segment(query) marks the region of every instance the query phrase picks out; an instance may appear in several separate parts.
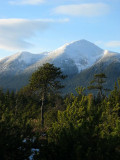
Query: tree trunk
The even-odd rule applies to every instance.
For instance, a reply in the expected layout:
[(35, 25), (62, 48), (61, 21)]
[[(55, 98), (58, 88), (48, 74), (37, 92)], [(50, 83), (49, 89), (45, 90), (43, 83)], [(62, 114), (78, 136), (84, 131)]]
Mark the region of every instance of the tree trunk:
[(44, 105), (45, 97), (45, 93), (43, 93), (42, 98), (41, 111), (41, 126), (43, 129), (44, 125)]

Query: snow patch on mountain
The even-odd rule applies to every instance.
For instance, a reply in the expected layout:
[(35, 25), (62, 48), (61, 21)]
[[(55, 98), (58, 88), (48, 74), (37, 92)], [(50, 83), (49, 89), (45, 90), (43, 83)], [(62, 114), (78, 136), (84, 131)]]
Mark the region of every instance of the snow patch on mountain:
[(57, 49), (53, 51), (48, 54), (49, 58), (53, 60), (51, 61), (60, 67), (63, 61), (68, 62), (69, 64), (69, 60), (73, 60), (73, 61), (78, 68), (79, 72), (84, 69), (89, 67), (90, 66), (94, 63), (101, 57), (103, 56), (104, 52), (103, 50), (92, 43), (88, 41), (84, 40), (79, 40), (81, 41), (76, 41), (69, 43), (68, 43)]
[(7, 63), (10, 63), (16, 60), (19, 62), (23, 62), (27, 64), (31, 64), (33, 61), (33, 63), (37, 61), (41, 58), (43, 58), (46, 53), (46, 52), (39, 54), (34, 54), (27, 52), (20, 52), (16, 53), (16, 54), (9, 57), (3, 58), (5, 59), (0, 60), (0, 62), (3, 61)]
[(120, 63), (120, 53), (113, 52), (111, 51), (106, 50), (105, 49), (104, 54), (96, 63), (97, 64), (102, 63), (100, 64), (108, 65), (112, 63)]
[(27, 52), (19, 52), (13, 55), (0, 60), (0, 69), (1, 67), (0, 73), (6, 72), (10, 72), (8, 74), (20, 73), (21, 72), (29, 66), (35, 63), (41, 59), (46, 56), (47, 52), (44, 52), (40, 54), (34, 54)]
[(7, 72), (5, 73), (14, 74), (24, 73), (27, 74), (31, 73), (34, 71), (39, 67), (46, 63), (52, 63), (56, 66), (61, 68), (66, 74), (72, 72), (72, 74), (75, 74), (82, 71), (83, 70), (90, 67), (96, 63), (98, 63), (102, 62), (108, 64), (114, 61), (120, 61), (120, 54), (113, 52), (108, 51), (100, 48), (94, 44), (86, 40), (78, 40), (80, 41), (76, 41), (69, 43), (68, 43), (53, 51), (48, 53), (49, 52), (44, 52), (40, 54), (34, 54), (27, 52), (19, 52), (14, 55), (10, 56), (0, 60), (0, 69), (1, 67), (0, 73)]

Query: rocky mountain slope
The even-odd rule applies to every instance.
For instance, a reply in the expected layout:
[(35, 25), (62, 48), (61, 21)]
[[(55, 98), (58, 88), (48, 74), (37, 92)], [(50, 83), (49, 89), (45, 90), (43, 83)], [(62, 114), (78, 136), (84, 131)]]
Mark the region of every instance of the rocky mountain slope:
[(81, 41), (77, 41), (66, 44), (63, 46), (59, 48), (54, 51), (48, 53), (34, 54), (27, 52), (20, 52), (16, 54), (9, 57), (3, 58), (5, 59), (0, 60), (1, 74), (2, 72), (6, 72), (8, 71), (14, 74), (20, 72), (24, 71), (28, 72), (36, 69), (44, 63), (48, 62), (53, 63), (57, 66), (62, 68), (63, 70), (65, 69), (64, 65), (68, 65), (68, 68), (71, 64), (72, 65), (76, 66), (79, 72), (84, 69), (89, 67), (98, 59), (102, 56), (104, 51), (92, 43), (85, 40), (79, 40)]
[(115, 82), (120, 78), (120, 54), (118, 53), (106, 51), (104, 51), (104, 55), (95, 63), (90, 67), (84, 70), (78, 74), (76, 74), (69, 82), (69, 80), (65, 82), (66, 87), (65, 92), (66, 93), (74, 92), (75, 90), (78, 86), (82, 86), (86, 88), (90, 85), (90, 82), (93, 78), (95, 74), (97, 74), (101, 73), (101, 72), (106, 74), (107, 78), (106, 79), (105, 88), (109, 89), (113, 89), (114, 87)]
[[(116, 53), (108, 51), (102, 49), (90, 42), (85, 40), (79, 40), (81, 41), (77, 41), (66, 44), (59, 48), (51, 52), (46, 52), (39, 54), (34, 54), (27, 52), (20, 52), (16, 54), (9, 57), (3, 58), (5, 59), (0, 60), (0, 86), (6, 89), (7, 88), (16, 90), (27, 84), (30, 76), (36, 69), (45, 63), (50, 62), (48, 63), (53, 63), (55, 66), (60, 67), (63, 72), (68, 75), (68, 79), (65, 81), (66, 85), (66, 90), (68, 90), (67, 93), (71, 91), (76, 87), (80, 85), (87, 86), (89, 81), (92, 79), (93, 75), (101, 70), (105, 72), (109, 72), (110, 68), (112, 68), (111, 70), (117, 66), (117, 71), (114, 72), (118, 72), (113, 81), (115, 81), (119, 75), (120, 55), (119, 53)], [(109, 74), (114, 74), (110, 72)]]

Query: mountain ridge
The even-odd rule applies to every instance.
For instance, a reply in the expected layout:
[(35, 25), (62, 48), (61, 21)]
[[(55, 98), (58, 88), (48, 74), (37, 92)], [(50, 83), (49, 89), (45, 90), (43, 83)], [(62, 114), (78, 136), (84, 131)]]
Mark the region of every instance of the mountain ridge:
[[(78, 40), (80, 41), (75, 41), (64, 45), (53, 51), (49, 52), (45, 52), (38, 54), (31, 54), (33, 53), (22, 51), (24, 52), (19, 52), (11, 56), (4, 58), (0, 60), (0, 69), (1, 67), (0, 74), (0, 85), (4, 88), (20, 89), (20, 88), (28, 83), (28, 80), (30, 76), (37, 68), (41, 66), (45, 63), (53, 63), (55, 66), (60, 67), (63, 72), (63, 73), (68, 75), (68, 77), (72, 77), (71, 82), (66, 81), (68, 86), (71, 84), (73, 78), (73, 83), (77, 84), (74, 79), (79, 77), (79, 79), (83, 79), (82, 77), (84, 77), (83, 82), (85, 82), (89, 79), (90, 80), (91, 75), (87, 74), (90, 76), (86, 79), (87, 75), (83, 76), (88, 73), (87, 72), (87, 70), (92, 74), (96, 72), (92, 69), (95, 68), (95, 70), (99, 70), (100, 65), (109, 68), (108, 66), (112, 64), (112, 63), (116, 63), (118, 65), (120, 62), (120, 54), (118, 53), (112, 52), (105, 50), (104, 50), (92, 43), (86, 40)], [(85, 83), (81, 83), (82, 84), (85, 86)]]

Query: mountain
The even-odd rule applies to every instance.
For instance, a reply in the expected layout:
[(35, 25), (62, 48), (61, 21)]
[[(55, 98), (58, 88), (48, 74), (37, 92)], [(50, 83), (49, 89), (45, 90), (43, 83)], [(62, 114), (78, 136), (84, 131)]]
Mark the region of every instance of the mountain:
[(58, 67), (60, 67), (64, 74), (67, 74), (68, 76), (67, 80), (65, 80), (66, 89), (65, 93), (67, 92), (71, 92), (74, 88), (80, 85), (87, 86), (89, 81), (93, 78), (93, 75), (101, 70), (107, 72), (111, 73), (111, 70), (117, 66), (117, 70), (118, 72), (116, 76), (114, 76), (114, 81), (116, 80), (119, 75), (120, 55), (119, 53), (112, 52), (104, 50), (100, 48), (94, 44), (86, 40), (78, 40), (80, 41), (76, 41), (69, 43), (68, 43), (55, 50), (51, 52), (46, 52), (38, 54), (34, 54), (27, 52), (20, 52), (14, 55), (5, 58), (1, 60), (0, 61), (0, 86), (1, 86), (5, 89), (7, 88), (16, 90), (27, 84), (30, 76), (37, 68), (48, 62), (53, 64)]
[(0, 75), (1, 73), (4, 74), (15, 75), (20, 73), (26, 69), (26, 68), (35, 63), (40, 59), (41, 59), (47, 54), (45, 53), (38, 54), (34, 54), (27, 52), (20, 52), (16, 53), (16, 54), (5, 58), (1, 60), (0, 61)]
[(24, 72), (28, 72), (26, 73), (33, 71), (43, 64), (47, 62), (52, 63), (56, 66), (61, 68), (64, 73), (69, 75), (73, 75), (79, 73), (80, 71), (85, 69), (89, 67), (96, 62), (99, 58), (103, 56), (104, 50), (103, 50), (92, 43), (88, 41), (84, 40), (79, 40), (81, 41), (77, 41), (69, 43), (68, 43), (57, 49), (53, 51), (48, 53), (48, 55), (41, 60), (41, 59), (36, 63), (27, 68)]
[(90, 67), (84, 70), (78, 74), (77, 74), (69, 80), (65, 82), (66, 88), (64, 92), (66, 93), (75, 92), (75, 88), (78, 88), (76, 87), (81, 86), (86, 87), (90, 85), (90, 81), (93, 80), (95, 74), (97, 74), (101, 73), (101, 72), (106, 74), (107, 78), (106, 77), (106, 82), (104, 86), (105, 88), (109, 89), (113, 89), (114, 87), (115, 81), (116, 83), (119, 77), (120, 79), (120, 53), (111, 52), (106, 50), (105, 52), (104, 50), (104, 55), (95, 63)]
[(77, 41), (66, 44), (65, 45), (50, 53), (51, 58), (52, 56), (53, 61), (56, 65), (61, 66), (62, 62), (64, 61), (69, 64), (69, 60), (73, 61), (73, 62), (77, 67), (79, 72), (84, 69), (89, 67), (96, 62), (96, 60), (100, 58), (103, 54), (104, 51), (92, 43), (88, 41), (84, 40), (79, 40), (81, 41)]
[(28, 75), (23, 75), (24, 70), (41, 59), (46, 56), (47, 52), (46, 52), (39, 54), (34, 54), (27, 52), (19, 52), (13, 55), (0, 60), (0, 85), (3, 89), (7, 89), (14, 90), (20, 89), (20, 88), (28, 83)]

